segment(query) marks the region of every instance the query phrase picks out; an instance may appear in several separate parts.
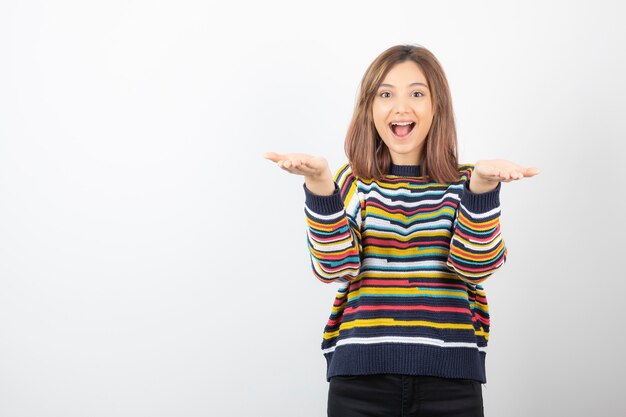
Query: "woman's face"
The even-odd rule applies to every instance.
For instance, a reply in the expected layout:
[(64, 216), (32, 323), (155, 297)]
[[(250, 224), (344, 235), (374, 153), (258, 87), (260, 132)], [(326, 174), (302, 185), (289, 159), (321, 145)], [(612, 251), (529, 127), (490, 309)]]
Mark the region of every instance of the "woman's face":
[(418, 65), (412, 61), (405, 61), (392, 67), (382, 82), (378, 90), (372, 106), (374, 124), (380, 136), (389, 149), (393, 163), (397, 165), (415, 165), (421, 162), (424, 142), (432, 123), (433, 115), (431, 96), (426, 78)]

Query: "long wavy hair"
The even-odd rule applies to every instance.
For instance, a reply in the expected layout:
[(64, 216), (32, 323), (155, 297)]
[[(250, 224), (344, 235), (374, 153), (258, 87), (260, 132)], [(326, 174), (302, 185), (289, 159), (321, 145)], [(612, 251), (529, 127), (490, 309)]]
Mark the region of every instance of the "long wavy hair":
[(425, 139), (425, 155), (420, 163), (422, 175), (437, 182), (451, 182), (458, 179), (457, 138), (451, 96), (448, 83), (442, 66), (433, 54), (425, 48), (417, 45), (396, 45), (384, 51), (368, 67), (361, 81), (359, 92), (352, 119), (348, 129), (345, 141), (345, 151), (352, 168), (353, 173), (358, 177), (366, 179), (379, 179), (388, 173), (392, 162), (390, 153), (377, 131), (374, 123), (372, 107), (378, 88), (391, 68), (400, 63), (411, 60), (417, 64), (425, 75), (431, 93), (433, 110), (433, 120), (429, 131)]

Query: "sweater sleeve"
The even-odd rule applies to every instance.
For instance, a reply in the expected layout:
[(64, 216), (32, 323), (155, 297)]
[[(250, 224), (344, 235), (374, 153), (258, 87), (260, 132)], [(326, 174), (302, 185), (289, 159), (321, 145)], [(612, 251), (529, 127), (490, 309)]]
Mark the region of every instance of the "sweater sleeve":
[(335, 192), (329, 196), (320, 196), (312, 193), (304, 185), (305, 195), (305, 211), (307, 226), (308, 247), (310, 252), (313, 272), (316, 277), (325, 283), (336, 282), (349, 282), (358, 276), (361, 263), (361, 235), (360, 231), (361, 219), (361, 204), (357, 188), (356, 177), (351, 173), (350, 165), (346, 164), (340, 168), (335, 176)]
[(506, 262), (507, 252), (500, 230), (500, 206), (499, 195), (501, 187), (501, 183), (492, 191), (480, 194), (473, 194), (469, 188), (469, 177), (473, 168), (472, 166), (467, 173), (467, 180), (464, 184), (452, 235), (447, 265), (456, 272), (463, 281), (473, 285), (479, 284), (485, 280)]

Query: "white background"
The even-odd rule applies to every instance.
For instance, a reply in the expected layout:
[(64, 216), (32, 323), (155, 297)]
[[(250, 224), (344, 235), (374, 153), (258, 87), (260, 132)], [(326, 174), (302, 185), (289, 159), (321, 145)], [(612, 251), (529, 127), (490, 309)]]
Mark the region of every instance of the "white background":
[(369, 63), (386, 48), (402, 42), (427, 46), (442, 62), (452, 89), (462, 162), (499, 157), (542, 169), (541, 176), (502, 187), (502, 231), (509, 250), (509, 263), (486, 283), (493, 322), (484, 392), (486, 416), (622, 416), (626, 410), (624, 312), (625, 274), (623, 159), (626, 135), (626, 32), (621, 1), (347, 1), (215, 3), (207, 1), (31, 1), (3, 0), (0, 4), (0, 417), (90, 416), (325, 416), (327, 385), (320, 341), (336, 288), (317, 281), (311, 273), (305, 237), (302, 182), (262, 158), (263, 151), (295, 151), (326, 155), (334, 171), (344, 160), (343, 143), (360, 80)]

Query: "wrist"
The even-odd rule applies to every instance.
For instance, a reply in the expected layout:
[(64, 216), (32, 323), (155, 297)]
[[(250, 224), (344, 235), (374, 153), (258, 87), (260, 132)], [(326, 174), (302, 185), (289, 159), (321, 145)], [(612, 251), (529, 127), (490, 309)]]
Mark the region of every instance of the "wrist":
[(325, 173), (318, 176), (305, 176), (305, 184), (308, 190), (317, 195), (324, 196), (328, 196), (333, 194), (335, 190), (335, 186), (333, 178), (329, 171)]
[(482, 180), (476, 177), (472, 177), (470, 180), (469, 187), (470, 191), (475, 194), (481, 194), (489, 192), (494, 190), (498, 185), (500, 181), (494, 181)]

